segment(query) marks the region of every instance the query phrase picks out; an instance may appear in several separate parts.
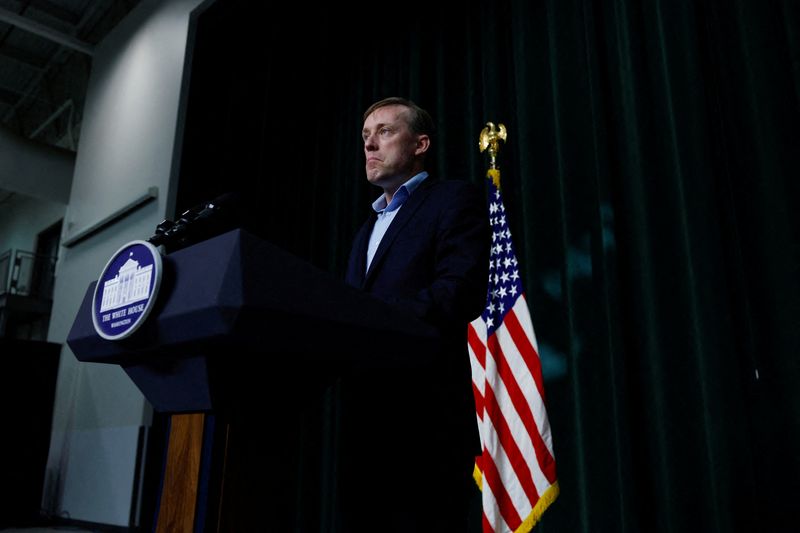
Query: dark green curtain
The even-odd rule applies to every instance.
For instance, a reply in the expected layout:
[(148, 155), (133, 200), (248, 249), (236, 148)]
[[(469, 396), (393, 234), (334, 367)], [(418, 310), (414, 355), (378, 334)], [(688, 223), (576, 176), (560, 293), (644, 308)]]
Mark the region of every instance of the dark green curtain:
[(579, 0), (468, 2), (455, 10), (429, 5), (290, 7), (275, 12), (257, 2), (219, 0), (199, 17), (185, 108), (179, 203), (182, 208), (234, 188), (246, 192), (252, 230), (333, 273), (342, 273), (351, 238), (378, 192), (365, 182), (360, 134), (363, 108), (386, 95), (406, 95), (432, 112), (438, 123), (434, 173), (481, 183), (487, 162), (477, 149), (478, 134), (487, 120), (506, 124), (510, 135), (499, 156), (508, 213), (541, 350), (561, 493), (537, 529), (544, 532), (796, 531), (795, 502), (800, 498), (800, 221), (794, 205), (800, 194), (800, 8), (795, 2)]

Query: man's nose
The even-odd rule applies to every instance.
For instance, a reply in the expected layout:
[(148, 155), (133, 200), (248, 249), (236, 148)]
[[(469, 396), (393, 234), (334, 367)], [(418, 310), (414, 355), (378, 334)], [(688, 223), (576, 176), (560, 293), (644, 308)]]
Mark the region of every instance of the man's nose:
[(370, 134), (369, 136), (365, 137), (364, 142), (364, 146), (366, 151), (373, 151), (377, 149), (377, 145), (376, 138), (375, 134)]

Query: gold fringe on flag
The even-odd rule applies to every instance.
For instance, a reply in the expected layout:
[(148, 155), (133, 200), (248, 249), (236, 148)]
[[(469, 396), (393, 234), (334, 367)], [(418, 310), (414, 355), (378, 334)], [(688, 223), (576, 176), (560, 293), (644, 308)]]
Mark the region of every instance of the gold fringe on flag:
[(540, 498), (528, 516), (516, 530), (514, 533), (529, 533), (539, 521), (545, 511), (556, 499), (560, 491), (558, 481), (557, 481), (549, 487)]

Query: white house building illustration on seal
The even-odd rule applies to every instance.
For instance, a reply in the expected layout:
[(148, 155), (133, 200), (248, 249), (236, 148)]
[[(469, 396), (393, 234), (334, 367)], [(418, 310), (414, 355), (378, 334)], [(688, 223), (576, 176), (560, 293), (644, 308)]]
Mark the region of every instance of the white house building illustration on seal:
[(138, 261), (129, 258), (120, 268), (117, 275), (104, 283), (100, 312), (112, 309), (148, 298), (151, 279), (153, 274), (153, 264), (141, 268)]

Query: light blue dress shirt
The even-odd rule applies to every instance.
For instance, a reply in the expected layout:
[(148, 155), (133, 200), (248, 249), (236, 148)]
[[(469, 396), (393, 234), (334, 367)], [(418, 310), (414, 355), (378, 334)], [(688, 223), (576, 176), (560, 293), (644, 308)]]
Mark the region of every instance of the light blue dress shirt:
[(427, 178), (428, 173), (424, 171), (416, 175), (400, 186), (393, 196), (392, 201), (387, 205), (385, 195), (382, 195), (372, 203), (372, 207), (377, 214), (377, 219), (375, 223), (369, 239), (366, 262), (366, 270), (368, 271), (377, 249), (390, 224), (403, 204), (423, 180)]

